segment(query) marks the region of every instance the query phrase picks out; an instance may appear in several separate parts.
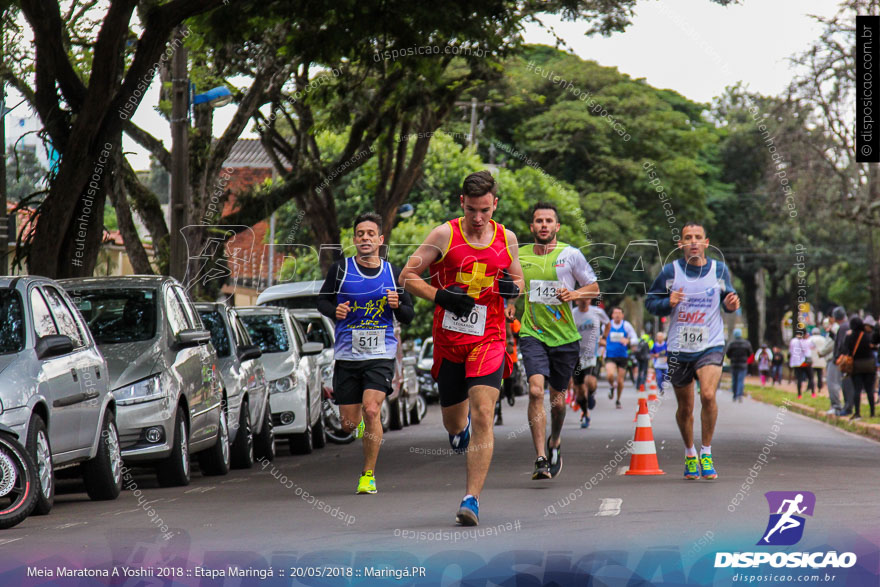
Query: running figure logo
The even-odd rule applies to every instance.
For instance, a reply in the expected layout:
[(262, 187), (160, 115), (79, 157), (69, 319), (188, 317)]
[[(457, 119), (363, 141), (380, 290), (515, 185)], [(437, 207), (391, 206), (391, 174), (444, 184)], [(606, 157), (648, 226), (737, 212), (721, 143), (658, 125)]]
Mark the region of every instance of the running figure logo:
[(812, 516), (816, 501), (815, 495), (807, 491), (772, 491), (764, 494), (769, 503), (770, 513), (769, 522), (762, 538), (757, 544), (762, 545), (786, 546), (796, 544), (803, 535), (805, 519), (802, 515)]

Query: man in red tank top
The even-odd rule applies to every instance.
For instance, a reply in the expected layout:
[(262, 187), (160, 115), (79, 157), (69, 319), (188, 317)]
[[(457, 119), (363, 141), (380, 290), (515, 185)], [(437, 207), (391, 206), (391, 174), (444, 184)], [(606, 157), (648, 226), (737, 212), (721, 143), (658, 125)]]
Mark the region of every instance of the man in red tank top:
[[(494, 440), (493, 430), (494, 410), (503, 377), (510, 373), (511, 366), (506, 358), (504, 299), (517, 299), (524, 286), (515, 234), (490, 219), (497, 206), (497, 183), (487, 170), (468, 175), (464, 181), (460, 200), (465, 216), (436, 227), (410, 258), (400, 274), (400, 281), (406, 291), (435, 303), (433, 331), (434, 343), (434, 362), (432, 373), (438, 384), (444, 426), (449, 433), (450, 444), (456, 452), (467, 452), (467, 491), (456, 518), (458, 523), (469, 526), (478, 524), (479, 494), (485, 481), (492, 456)], [(430, 268), (430, 284), (419, 277)], [(475, 445), (467, 450), (472, 434)]]

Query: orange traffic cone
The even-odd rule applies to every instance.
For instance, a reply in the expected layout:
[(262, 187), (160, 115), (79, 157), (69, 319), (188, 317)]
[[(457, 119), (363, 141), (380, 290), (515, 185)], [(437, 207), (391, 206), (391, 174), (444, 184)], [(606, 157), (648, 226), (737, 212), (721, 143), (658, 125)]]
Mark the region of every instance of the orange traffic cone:
[(657, 387), (655, 382), (652, 379), (649, 383), (649, 393), (646, 401), (658, 401), (659, 399), (657, 395)]
[(640, 385), (638, 393), (638, 409), (636, 414), (634, 417), (633, 422), (637, 422), (637, 418), (640, 412), (641, 408), (641, 404), (643, 400), (647, 401), (647, 394), (644, 385)]
[(627, 470), (626, 475), (660, 475), (665, 474), (659, 467), (648, 408), (646, 399), (639, 397), (639, 409), (629, 469)]

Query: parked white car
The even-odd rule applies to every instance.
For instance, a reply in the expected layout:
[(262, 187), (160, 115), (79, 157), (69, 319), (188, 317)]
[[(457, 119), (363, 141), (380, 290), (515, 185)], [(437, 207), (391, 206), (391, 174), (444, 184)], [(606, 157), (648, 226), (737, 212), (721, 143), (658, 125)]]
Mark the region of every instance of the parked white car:
[(321, 374), (317, 364), (317, 357), (323, 350), (323, 344), (315, 342), (306, 342), (306, 336), (301, 326), (287, 309), (276, 307), (243, 307), (236, 310), (254, 343), (261, 347), (262, 360), (269, 383), (271, 413), (276, 437), (288, 437), (292, 454), (309, 454), (315, 448), (323, 448), (327, 443), (322, 417), (321, 405), (322, 393)]

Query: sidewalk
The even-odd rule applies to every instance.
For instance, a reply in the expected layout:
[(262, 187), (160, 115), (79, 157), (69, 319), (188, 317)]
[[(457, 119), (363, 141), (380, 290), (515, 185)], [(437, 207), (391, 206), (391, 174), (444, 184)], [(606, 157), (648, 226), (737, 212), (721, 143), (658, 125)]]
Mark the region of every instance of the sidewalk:
[[(880, 405), (877, 410), (878, 417), (872, 418), (867, 417), (870, 412), (866, 397), (863, 393), (861, 410), (862, 420), (853, 422), (849, 420), (849, 416), (826, 415), (825, 411), (831, 407), (826, 386), (818, 393), (816, 398), (812, 398), (806, 389), (802, 398), (796, 400), (796, 384), (783, 381), (782, 384), (761, 386), (760, 377), (754, 376), (746, 376), (746, 393), (755, 400), (780, 406), (786, 400), (790, 402), (789, 409), (793, 411), (867, 437), (880, 441)], [(725, 390), (729, 392), (729, 375), (725, 375), (724, 379), (728, 384)]]

